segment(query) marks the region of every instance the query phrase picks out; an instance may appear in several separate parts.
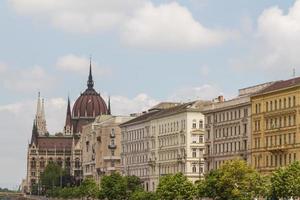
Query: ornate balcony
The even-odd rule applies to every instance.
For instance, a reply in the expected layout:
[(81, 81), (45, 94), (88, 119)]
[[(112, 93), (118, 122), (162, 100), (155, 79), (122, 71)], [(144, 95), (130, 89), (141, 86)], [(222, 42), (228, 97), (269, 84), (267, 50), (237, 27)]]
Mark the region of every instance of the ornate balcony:
[(116, 149), (117, 146), (114, 144), (109, 144), (108, 147), (110, 149)]

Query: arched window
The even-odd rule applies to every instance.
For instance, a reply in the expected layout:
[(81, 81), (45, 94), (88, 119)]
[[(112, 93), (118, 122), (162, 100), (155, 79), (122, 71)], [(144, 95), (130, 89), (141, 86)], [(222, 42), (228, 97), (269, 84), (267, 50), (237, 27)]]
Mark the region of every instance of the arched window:
[(192, 168), (192, 172), (195, 173), (196, 173), (196, 165), (193, 165)]

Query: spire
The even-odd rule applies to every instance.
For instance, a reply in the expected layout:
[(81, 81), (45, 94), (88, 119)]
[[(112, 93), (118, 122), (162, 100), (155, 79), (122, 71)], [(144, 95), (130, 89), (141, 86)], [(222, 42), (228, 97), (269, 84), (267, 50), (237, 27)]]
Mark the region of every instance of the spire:
[(44, 97), (42, 100), (41, 112), (41, 116), (43, 120), (45, 120), (45, 116), (44, 103)]
[(68, 102), (67, 109), (66, 118), (64, 130), (65, 134), (69, 134), (73, 131), (71, 130), (72, 128), (72, 119), (71, 112), (70, 103), (70, 99), (68, 95)]
[(36, 145), (37, 141), (38, 131), (37, 129), (36, 122), (34, 119), (33, 124), (32, 133), (31, 140), (31, 144), (35, 143)]
[(38, 92), (38, 96), (37, 107), (36, 116), (40, 116), (39, 115), (41, 112), (41, 103), (40, 92)]
[(110, 101), (110, 97), (109, 95), (108, 104), (108, 112), (107, 110), (108, 113), (106, 114), (111, 115), (111, 108)]
[(39, 135), (45, 135), (47, 133), (46, 124), (45, 114), (44, 107), (44, 100), (43, 98), (41, 102), (40, 92), (38, 92), (37, 110), (36, 113), (35, 120), (35, 124), (37, 131)]
[(92, 74), (92, 67), (91, 62), (91, 58), (90, 56), (90, 61), (89, 74), (87, 83), (88, 89), (93, 89), (94, 84)]

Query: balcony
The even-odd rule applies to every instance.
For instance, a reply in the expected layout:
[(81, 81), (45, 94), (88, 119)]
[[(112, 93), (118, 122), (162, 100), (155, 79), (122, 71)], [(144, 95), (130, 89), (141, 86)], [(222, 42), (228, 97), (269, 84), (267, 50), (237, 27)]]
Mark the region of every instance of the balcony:
[(284, 145), (279, 145), (275, 146), (267, 147), (267, 151), (271, 152), (272, 153), (279, 153), (287, 151), (288, 145), (286, 144), (282, 144)]
[(117, 146), (114, 144), (109, 144), (108, 147), (110, 149), (116, 149)]
[(102, 158), (106, 161), (115, 160), (119, 160), (122, 158), (119, 156), (105, 156)]
[(153, 166), (155, 166), (156, 161), (151, 159), (148, 160), (148, 165)]
[(185, 163), (186, 159), (184, 156), (178, 156), (177, 158), (177, 162), (180, 163)]

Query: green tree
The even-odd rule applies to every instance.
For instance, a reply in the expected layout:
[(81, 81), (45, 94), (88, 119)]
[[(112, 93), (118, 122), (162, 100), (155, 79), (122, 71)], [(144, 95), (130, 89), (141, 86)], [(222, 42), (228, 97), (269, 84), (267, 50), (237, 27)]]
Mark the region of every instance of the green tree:
[(272, 174), (271, 181), (272, 185), (271, 186), (272, 189), (271, 192), (274, 198), (282, 198), (286, 199), (291, 198), (296, 199), (294, 198), (300, 197), (300, 163), (297, 161), (287, 167), (283, 167), (278, 169)]
[(142, 192), (143, 190), (142, 183), (139, 177), (135, 176), (126, 176), (124, 177), (126, 186), (127, 199), (128, 198), (134, 193), (140, 191)]
[(41, 182), (43, 186), (46, 190), (46, 191), (50, 189), (54, 189), (56, 187), (60, 186), (60, 182), (62, 178), (63, 174), (64, 176), (64, 172), (62, 169), (58, 164), (54, 163), (49, 163), (45, 169), (45, 170), (41, 175)]
[(133, 192), (129, 198), (129, 200), (156, 200), (158, 199), (155, 193), (153, 192), (148, 192), (140, 190), (136, 190), (138, 191)]
[(158, 187), (156, 192), (157, 194), (158, 199), (165, 200), (191, 200), (194, 198), (195, 194), (195, 188), (192, 182), (187, 179), (182, 173), (176, 173), (178, 174), (164, 176), (160, 179)]
[(78, 196), (85, 197), (88, 199), (91, 198), (96, 198), (99, 192), (99, 187), (96, 182), (92, 179), (88, 179), (90, 178), (86, 179), (85, 179), (79, 187), (80, 195)]
[(108, 176), (104, 176), (101, 180), (100, 187), (100, 192), (98, 197), (101, 199), (116, 200), (122, 200), (127, 198), (127, 190), (126, 181), (124, 177), (123, 177), (118, 173), (114, 173)]
[(259, 174), (259, 173), (249, 166), (248, 166), (246, 162), (241, 160), (236, 160), (227, 162), (218, 169), (210, 172), (206, 175), (204, 180), (199, 182), (197, 186), (197, 197), (207, 197), (218, 200), (248, 200), (253, 199), (256, 197), (266, 196), (268, 189), (268, 183), (267, 179)]

